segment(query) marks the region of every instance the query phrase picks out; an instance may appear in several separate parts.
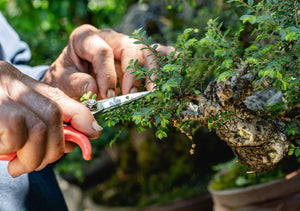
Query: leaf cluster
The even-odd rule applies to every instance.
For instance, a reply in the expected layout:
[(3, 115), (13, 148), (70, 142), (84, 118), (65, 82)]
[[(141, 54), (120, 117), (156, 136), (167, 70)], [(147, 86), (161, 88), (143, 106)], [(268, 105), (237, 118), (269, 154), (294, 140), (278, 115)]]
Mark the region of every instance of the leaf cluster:
[[(154, 92), (138, 105), (131, 105), (127, 108), (132, 114), (127, 114), (124, 110), (120, 111), (137, 125), (139, 129), (154, 126), (158, 129), (156, 135), (159, 139), (167, 136), (167, 128), (173, 116), (183, 110), (187, 101), (192, 101), (194, 95), (201, 93), (206, 84), (208, 79), (218, 78), (218, 80), (224, 81), (229, 77), (233, 76), (242, 69), (253, 72), (257, 78), (254, 82), (255, 90), (263, 90), (272, 87), (281, 91), (285, 100), (275, 105), (270, 105), (266, 112), (273, 118), (280, 118), (281, 115), (294, 113), (299, 103), (299, 73), (300, 55), (299, 45), (300, 41), (299, 14), (299, 4), (295, 1), (252, 1), (230, 0), (229, 3), (233, 3), (240, 7), (245, 8), (244, 13), (240, 18), (239, 29), (236, 31), (224, 30), (218, 18), (209, 20), (205, 36), (199, 39), (193, 36), (196, 30), (191, 28), (185, 29), (183, 33), (178, 35), (175, 50), (169, 55), (163, 55), (157, 49), (157, 45), (153, 45), (150, 37), (146, 37), (146, 32), (141, 29), (134, 31), (132, 38), (136, 39), (136, 44), (143, 45), (142, 50), (147, 50), (151, 52), (150, 56), (154, 56), (159, 68), (148, 70), (144, 65), (140, 66), (138, 60), (132, 60), (128, 67), (138, 79), (152, 78), (148, 83), (155, 83)], [(231, 113), (209, 118), (208, 127), (217, 129), (219, 124), (228, 119)], [(252, 40), (248, 41), (246, 48), (240, 41), (242, 34), (250, 24)], [(117, 119), (114, 123), (119, 122)]]
[[(295, 117), (300, 114), (297, 108), (299, 104), (299, 78), (300, 52), (299, 48), (300, 38), (299, 15), (300, 5), (295, 1), (279, 1), (275, 0), (259, 1), (250, 0), (246, 3), (240, 0), (229, 0), (228, 3), (232, 3), (239, 7), (244, 8), (244, 13), (240, 18), (238, 30), (232, 32), (229, 28), (224, 30), (222, 22), (217, 18), (208, 20), (205, 36), (200, 38), (194, 36), (197, 29), (187, 28), (182, 34), (178, 35), (174, 51), (168, 56), (157, 50), (157, 45), (152, 43), (151, 37), (147, 37), (146, 32), (141, 29), (136, 30), (131, 37), (137, 40), (135, 43), (143, 46), (142, 49), (151, 52), (148, 56), (153, 56), (158, 68), (149, 70), (137, 60), (131, 60), (127, 69), (130, 69), (137, 79), (150, 79), (148, 83), (155, 83), (154, 91), (146, 98), (137, 103), (129, 105), (126, 109), (120, 110), (106, 118), (110, 127), (120, 122), (133, 121), (140, 131), (144, 128), (155, 126), (157, 129), (156, 136), (161, 139), (167, 136), (168, 127), (172, 122), (172, 117), (179, 114), (185, 107), (186, 103), (192, 101), (196, 95), (201, 93), (209, 81), (216, 78), (224, 82), (229, 77), (235, 76), (241, 70), (252, 72), (257, 76), (253, 85), (255, 90), (264, 90), (271, 87), (281, 91), (285, 101), (269, 106), (265, 111), (270, 117), (279, 119), (283, 116), (288, 117), (287, 123), (293, 122)], [(218, 125), (231, 118), (232, 112), (228, 111), (214, 117), (210, 117), (208, 123), (209, 129), (218, 129)], [(250, 28), (250, 35), (246, 45), (240, 41), (243, 33)], [(292, 132), (296, 133), (298, 131), (294, 128)]]

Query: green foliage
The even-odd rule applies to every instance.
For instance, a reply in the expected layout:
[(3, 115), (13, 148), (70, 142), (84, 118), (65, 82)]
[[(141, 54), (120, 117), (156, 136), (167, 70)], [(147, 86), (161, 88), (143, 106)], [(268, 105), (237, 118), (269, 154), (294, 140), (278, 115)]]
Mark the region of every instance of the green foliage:
[(217, 171), (211, 183), (210, 184), (210, 188), (217, 190), (221, 190), (233, 188), (239, 188), (258, 184), (274, 180), (275, 179), (279, 179), (285, 177), (289, 173), (290, 173), (300, 167), (297, 159), (291, 159), (285, 160), (278, 164), (275, 168), (265, 172), (255, 174), (247, 172), (249, 170), (245, 166), (238, 162), (235, 157), (233, 160), (213, 166), (213, 170)]
[[(133, 114), (124, 113), (128, 120), (133, 120), (140, 130), (144, 127), (150, 127), (155, 126), (157, 129), (156, 136), (161, 139), (167, 136), (167, 129), (173, 115), (178, 114), (182, 111), (191, 94), (200, 93), (210, 77), (224, 81), (229, 77), (234, 76), (238, 71), (245, 70), (253, 72), (257, 77), (253, 87), (257, 90), (263, 90), (267, 87), (273, 87), (281, 91), (286, 101), (269, 107), (267, 112), (274, 118), (280, 118), (280, 112), (293, 112), (299, 103), (299, 38), (300, 34), (297, 19), (286, 11), (295, 11), (294, 3), (283, 2), (274, 5), (270, 0), (266, 4), (262, 1), (255, 3), (251, 1), (247, 3), (237, 0), (231, 1), (247, 8), (245, 14), (241, 16), (241, 22), (238, 31), (232, 32), (228, 29), (224, 31), (218, 18), (209, 20), (205, 36), (201, 38), (192, 37), (196, 29), (186, 28), (182, 34), (178, 35), (175, 45), (175, 51), (168, 56), (156, 51), (157, 45), (151, 45), (151, 38), (146, 38), (146, 32), (141, 29), (136, 30), (131, 37), (137, 39), (136, 44), (144, 44), (143, 50), (153, 52), (148, 56), (155, 56), (159, 69), (148, 70), (144, 65), (139, 66), (137, 60), (130, 62), (128, 69), (134, 69), (133, 73), (138, 79), (156, 76), (155, 80), (148, 83), (155, 83), (154, 92), (150, 95), (138, 106), (132, 106), (128, 109)], [(228, 111), (208, 119), (208, 130), (218, 129), (218, 124), (222, 124), (233, 116), (232, 112)], [(252, 29), (251, 33), (254, 38), (246, 47), (239, 42), (241, 35), (246, 28), (246, 22), (250, 22)], [(199, 63), (205, 64), (206, 69), (195, 70), (194, 66), (199, 67)], [(123, 115), (120, 119), (124, 121)], [(287, 18), (282, 18), (283, 14)]]
[(95, 100), (96, 100), (97, 96), (97, 94), (93, 94), (92, 98), (91, 98), (92, 92), (90, 91), (87, 93), (85, 93), (81, 96), (80, 101), (82, 104), (86, 104), (87, 100), (91, 99)]
[(181, 0), (165, 0), (168, 6), (167, 5), (168, 9), (172, 9), (174, 8), (179, 11), (183, 11), (184, 9), (183, 3), (185, 2), (189, 3), (189, 4), (193, 9), (197, 4), (196, 0), (185, 0), (187, 1)]
[[(263, 90), (272, 87), (281, 91), (286, 101), (270, 106), (266, 111), (270, 118), (276, 118), (282, 120), (281, 115), (297, 113), (297, 105), (299, 105), (299, 78), (300, 52), (299, 47), (300, 39), (299, 16), (298, 12), (300, 6), (294, 1), (275, 2), (269, 1), (253, 1), (229, 0), (237, 6), (245, 8), (244, 13), (240, 18), (237, 30), (224, 29), (218, 18), (209, 20), (205, 36), (201, 38), (192, 37), (197, 30), (190, 28), (185, 29), (183, 33), (178, 35), (174, 52), (167, 56), (161, 54), (161, 52), (156, 52), (156, 45), (151, 46), (151, 38), (146, 38), (146, 32), (141, 29), (135, 31), (132, 37), (137, 39), (136, 44), (144, 44), (143, 50), (147, 49), (152, 52), (151, 56), (155, 56), (159, 69), (147, 70), (145, 66), (138, 66), (138, 61), (132, 61), (127, 69), (134, 69), (133, 73), (138, 79), (156, 76), (155, 83), (155, 91), (135, 110), (131, 116), (136, 125), (144, 127), (154, 125), (158, 130), (156, 134), (159, 139), (166, 136), (167, 128), (173, 115), (178, 114), (184, 107), (191, 94), (201, 93), (208, 79), (215, 78), (224, 81), (241, 70), (253, 72), (257, 77), (253, 84), (255, 90)], [(218, 125), (229, 119), (232, 113), (228, 113), (209, 118), (208, 125), (209, 129), (218, 129)], [(250, 30), (251, 40), (246, 45), (240, 41), (245, 30)], [(194, 67), (203, 67), (195, 71)], [(296, 131), (295, 127), (289, 131)]]
[[(290, 155), (294, 155), (293, 154), (297, 157), (299, 157), (300, 155), (300, 139), (296, 139), (295, 142), (295, 143), (291, 143), (290, 145), (288, 154)], [(295, 145), (296, 144), (296, 147)]]
[(68, 38), (71, 33), (77, 26), (88, 23), (100, 28), (109, 27), (111, 28), (117, 24), (118, 24), (126, 12), (128, 6), (135, 2), (134, 0), (108, 0), (104, 1), (86, 0), (63, 0), (59, 1), (49, 0), (0, 0), (0, 10), (20, 36), (22, 40), (28, 43), (32, 52), (32, 59), (30, 62), (31, 65), (39, 65), (44, 64), (48, 65), (56, 59), (59, 54), (68, 43)]

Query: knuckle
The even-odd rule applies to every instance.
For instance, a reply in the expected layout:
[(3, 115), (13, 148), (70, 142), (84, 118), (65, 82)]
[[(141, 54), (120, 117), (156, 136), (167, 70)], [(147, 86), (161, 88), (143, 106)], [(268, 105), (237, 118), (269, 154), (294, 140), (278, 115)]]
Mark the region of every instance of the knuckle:
[(56, 87), (48, 86), (47, 92), (47, 96), (54, 100), (58, 100), (64, 97), (64, 93), (58, 88)]
[(14, 132), (21, 131), (19, 130), (24, 131), (26, 125), (26, 121), (25, 117), (23, 113), (19, 111), (13, 111), (15, 112), (10, 112), (9, 117), (9, 129)]
[(30, 133), (31, 131), (31, 135), (32, 134), (36, 137), (41, 137), (37, 139), (36, 139), (38, 143), (36, 144), (42, 144), (44, 143), (40, 143), (44, 141), (44, 137), (48, 136), (47, 135), (47, 127), (45, 123), (41, 121), (37, 123), (31, 128)]
[[(6, 148), (10, 150), (11, 151), (15, 151), (24, 145), (27, 138), (27, 132), (26, 121), (25, 117), (21, 112), (17, 111), (9, 114), (9, 121), (7, 126), (7, 130), (8, 136), (5, 137), (10, 137), (10, 140), (5, 141)], [(14, 134), (12, 137), (11, 134)], [(11, 140), (12, 138), (15, 140)]]
[(80, 26), (75, 29), (75, 30), (84, 31), (91, 31), (95, 30), (95, 27), (89, 24), (84, 24)]
[(48, 121), (47, 122), (51, 125), (59, 123), (57, 122), (62, 122), (62, 112), (58, 105), (53, 101), (49, 101), (46, 113), (46, 116)]
[(101, 55), (103, 57), (113, 57), (113, 50), (108, 46), (104, 45), (100, 47), (98, 51), (99, 51), (99, 55)]

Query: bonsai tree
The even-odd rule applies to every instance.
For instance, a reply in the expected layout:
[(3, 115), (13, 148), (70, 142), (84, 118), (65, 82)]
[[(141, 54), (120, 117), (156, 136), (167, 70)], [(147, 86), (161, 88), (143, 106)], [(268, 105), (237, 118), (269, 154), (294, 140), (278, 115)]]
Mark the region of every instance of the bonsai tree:
[[(167, 137), (168, 126), (174, 126), (187, 135), (192, 140), (192, 131), (199, 125), (213, 131), (230, 146), (238, 161), (254, 172), (261, 172), (271, 168), (289, 154), (300, 155), (299, 134), (299, 101), (300, 29), (299, 25), (300, 5), (297, 0), (280, 1), (276, 0), (249, 1), (235, 0), (227, 1), (245, 9), (238, 24), (238, 29), (234, 31), (224, 29), (218, 18), (209, 20), (205, 36), (198, 38), (194, 36), (199, 30), (190, 28), (185, 30), (177, 39), (174, 52), (167, 56), (163, 56), (157, 49), (157, 45), (151, 43), (151, 37), (146, 37), (146, 32), (141, 29), (135, 31), (132, 37), (138, 39), (135, 43), (145, 49), (151, 50), (156, 59), (159, 68), (148, 70), (143, 66), (139, 66), (137, 60), (132, 60), (127, 69), (132, 69), (138, 80), (145, 77), (154, 78), (150, 83), (155, 83), (155, 90), (145, 98), (136, 103), (129, 104), (124, 108), (108, 113), (104, 118), (108, 126), (113, 126), (119, 123), (134, 122), (138, 129), (142, 130), (146, 127), (156, 127), (156, 136), (160, 139)], [(244, 36), (248, 37), (246, 43), (241, 41)], [(194, 146), (192, 141), (191, 150), (192, 154)]]

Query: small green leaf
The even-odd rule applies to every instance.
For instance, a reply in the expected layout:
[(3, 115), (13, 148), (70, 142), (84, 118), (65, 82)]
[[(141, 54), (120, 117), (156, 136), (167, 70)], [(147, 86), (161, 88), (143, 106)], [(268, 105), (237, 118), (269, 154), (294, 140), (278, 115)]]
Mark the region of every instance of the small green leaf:
[(89, 92), (88, 92), (86, 97), (88, 98), (86, 99), (90, 99), (90, 97), (92, 93), (90, 90)]
[(148, 45), (150, 45), (151, 41), (151, 37), (148, 37), (146, 43)]
[(226, 81), (227, 77), (230, 77), (235, 76), (235, 73), (231, 71), (227, 71), (219, 75), (218, 80), (224, 82)]
[(231, 66), (233, 62), (232, 59), (225, 59), (222, 63), (222, 65), (228, 69), (230, 69)]
[(300, 156), (300, 148), (296, 148), (295, 152), (295, 156), (298, 157)]
[(138, 40), (133, 43), (135, 44), (143, 44), (143, 42), (139, 40)]
[(248, 22), (247, 21), (251, 23), (251, 24), (255, 24), (257, 22), (256, 17), (257, 16), (249, 15), (244, 15), (240, 17), (240, 20), (244, 21), (242, 22), (244, 23)]
[(293, 155), (294, 153), (294, 149), (289, 149), (288, 154), (289, 155)]
[(216, 132), (218, 129), (218, 125), (216, 121), (214, 124), (214, 125)]
[(156, 43), (155, 46), (154, 44), (152, 48), (153, 50), (154, 51), (157, 49), (158, 45)]
[(212, 123), (208, 123), (208, 128), (211, 133), (212, 130)]
[(134, 63), (134, 67), (136, 70), (138, 63), (138, 59), (136, 59)]
[(156, 137), (160, 139), (165, 138), (163, 137), (167, 137), (167, 136), (166, 132), (162, 131), (163, 130), (158, 130), (156, 133)]

